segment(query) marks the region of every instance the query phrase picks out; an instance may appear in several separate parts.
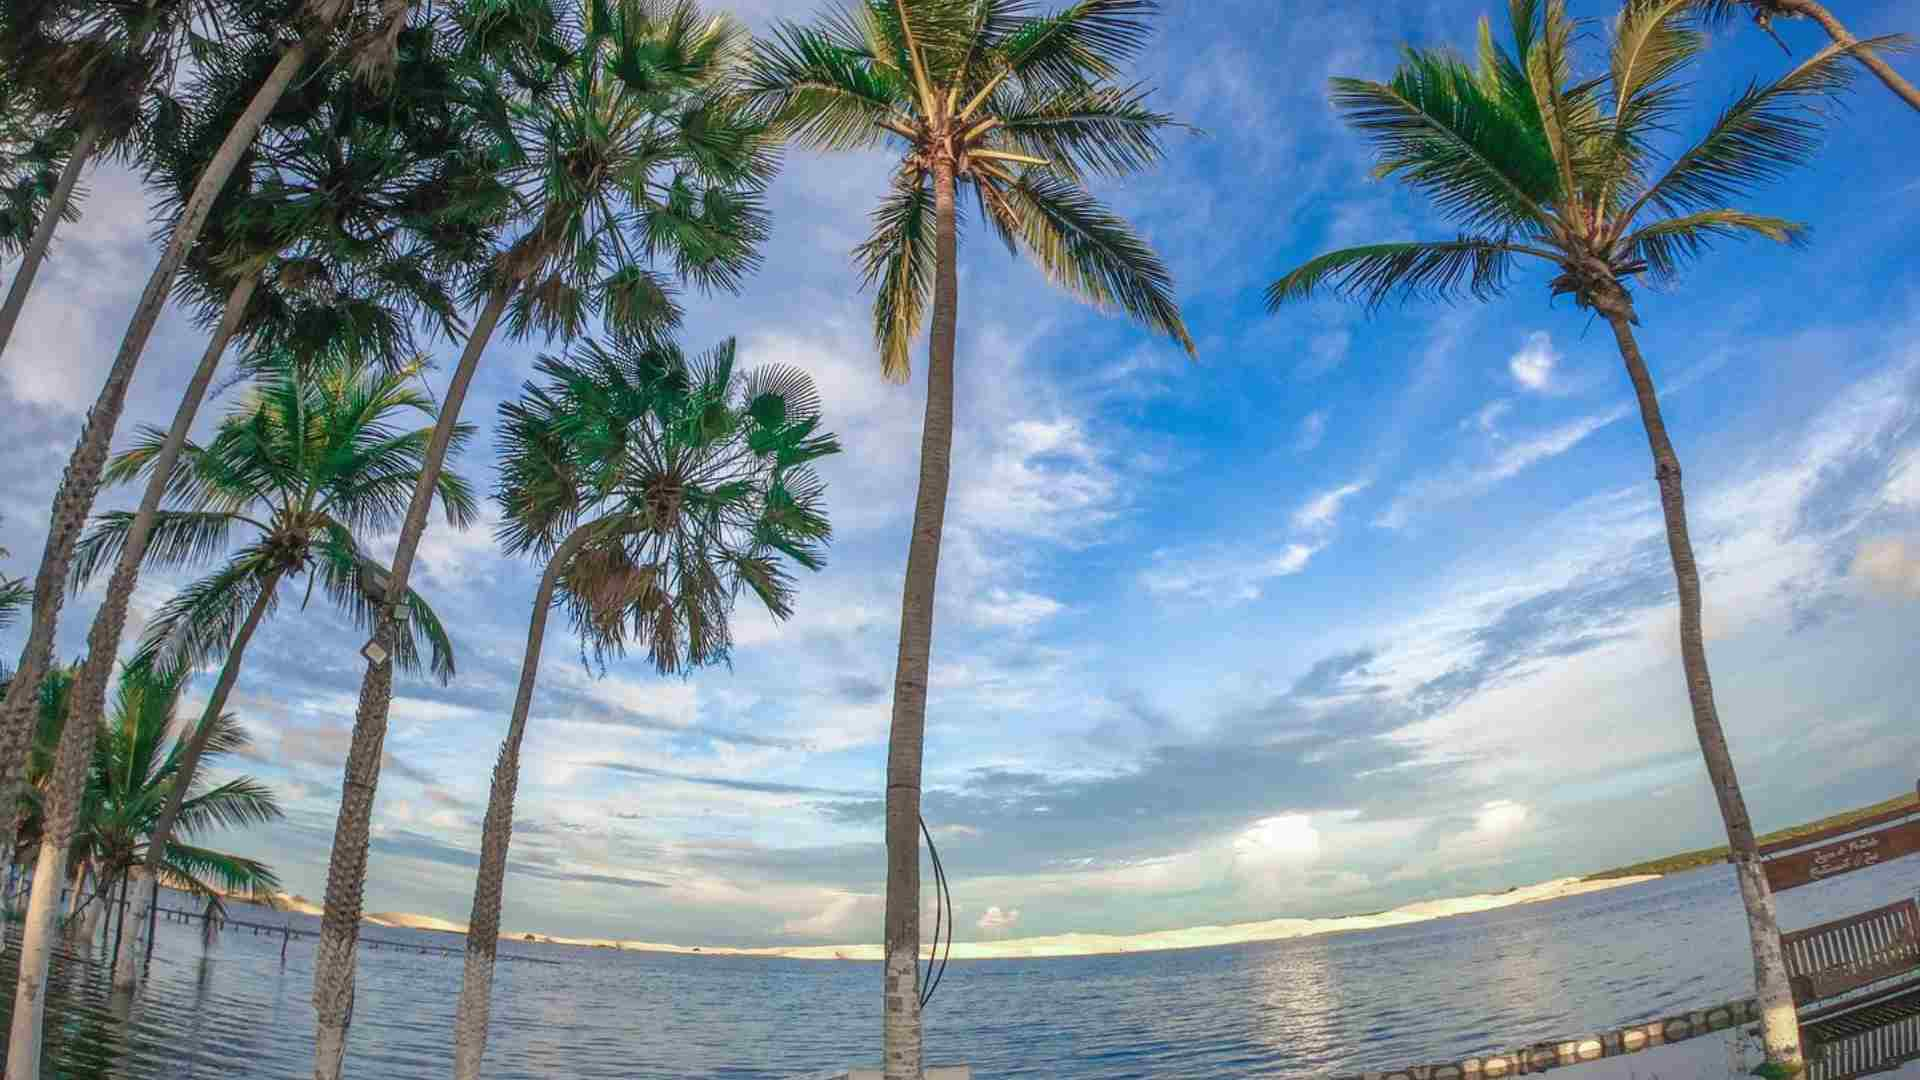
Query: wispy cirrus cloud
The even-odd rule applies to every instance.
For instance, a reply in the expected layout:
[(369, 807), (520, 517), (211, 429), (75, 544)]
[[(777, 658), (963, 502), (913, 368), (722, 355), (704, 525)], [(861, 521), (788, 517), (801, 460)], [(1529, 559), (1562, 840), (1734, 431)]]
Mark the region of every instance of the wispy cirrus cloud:
[(1527, 436), (1517, 435), (1502, 439), (1499, 451), (1488, 458), (1416, 479), (1400, 491), (1373, 523), (1385, 529), (1403, 529), (1418, 516), (1442, 506), (1486, 493), (1506, 480), (1577, 447), (1596, 432), (1630, 415), (1633, 410), (1621, 406), (1604, 411), (1592, 413)]
[(1361, 479), (1320, 493), (1311, 498), (1295, 512), (1292, 521), (1295, 527), (1303, 531), (1315, 532), (1327, 530), (1337, 524), (1342, 507), (1347, 501), (1364, 492), (1371, 486), (1371, 480)]

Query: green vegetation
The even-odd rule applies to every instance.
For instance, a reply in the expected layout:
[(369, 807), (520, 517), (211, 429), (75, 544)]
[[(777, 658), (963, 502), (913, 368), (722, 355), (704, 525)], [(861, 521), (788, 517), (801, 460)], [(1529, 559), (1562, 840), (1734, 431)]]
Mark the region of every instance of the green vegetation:
[[(1582, 880), (1597, 881), (1639, 876), (1673, 874), (1727, 861), (1730, 849), (1724, 846), (1671, 855), (1588, 875)], [(1920, 812), (1920, 795), (1909, 794), (1889, 799), (1875, 804), (1762, 835), (1757, 839), (1760, 846), (1809, 835), (1822, 830), (1863, 820), (1906, 806)]]

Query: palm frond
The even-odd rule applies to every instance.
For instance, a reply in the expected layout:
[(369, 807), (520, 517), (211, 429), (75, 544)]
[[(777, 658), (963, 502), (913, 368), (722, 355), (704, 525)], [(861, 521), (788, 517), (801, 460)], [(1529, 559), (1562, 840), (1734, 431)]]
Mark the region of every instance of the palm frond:
[(1029, 18), (1012, 27), (994, 43), (994, 58), (1029, 84), (1063, 88), (1111, 79), (1143, 50), (1152, 37), (1151, 18), (1160, 8), (1156, 0), (1079, 0), (1058, 13)]
[(194, 836), (204, 832), (225, 829), (240, 829), (281, 820), (284, 814), (273, 791), (257, 779), (241, 776), (194, 794), (182, 802), (177, 824), (180, 836)]
[[(326, 595), (361, 630), (373, 632), (387, 594), (378, 583), (386, 579), (386, 568), (364, 553), (349, 532), (337, 523), (324, 528), (314, 550), (316, 557), (315, 573)], [(427, 667), (444, 683), (451, 680), (456, 668), (451, 642), (438, 616), (411, 587), (402, 599), (408, 610), (405, 631), (394, 644), (394, 662), (401, 671), (417, 675), (422, 669), (422, 646), (428, 651)]]
[[(232, 514), (212, 511), (159, 511), (154, 514), (142, 564), (170, 568), (203, 565), (226, 551), (236, 518)], [(113, 511), (98, 515), (93, 526), (76, 547), (70, 571), (70, 588), (82, 589), (99, 571), (117, 563), (136, 516), (130, 512)]]
[[(162, 605), (147, 625), (132, 663), (147, 665), (162, 676), (192, 670), (220, 659), (227, 651), (236, 632), (273, 575), (273, 553), (264, 546), (254, 545), (242, 548), (217, 571), (186, 586)], [(269, 605), (277, 604), (277, 598), (268, 597)]]
[(1529, 115), (1488, 94), (1486, 86), (1463, 64), (1448, 55), (1409, 49), (1390, 83), (1336, 77), (1332, 82), (1332, 100), (1350, 125), (1361, 131), (1377, 148), (1377, 176), (1396, 176), (1429, 197), (1441, 213), (1477, 231), (1523, 232), (1543, 226), (1562, 194), (1559, 166), (1540, 132), (1538, 110)]
[(32, 589), (29, 583), (23, 579), (0, 577), (0, 629), (4, 629), (12, 623), (18, 612), (28, 607), (32, 599)]
[(1013, 149), (1048, 160), (1055, 169), (1074, 179), (1088, 173), (1119, 177), (1143, 170), (1158, 162), (1164, 154), (1159, 133), (1176, 124), (1170, 115), (1148, 107), (1146, 92), (1141, 88), (1074, 86), (1061, 90), (1025, 95), (994, 111), (996, 142), (1004, 141)]
[(1192, 355), (1196, 350), (1173, 295), (1172, 278), (1152, 248), (1125, 221), (1109, 211), (1086, 189), (1038, 170), (1030, 170), (1001, 192), (1018, 217), (1019, 235), (1026, 250), (1052, 282), (1099, 309), (1123, 312), (1144, 326), (1167, 335)]
[(905, 382), (911, 369), (910, 351), (925, 319), (932, 292), (936, 263), (936, 225), (932, 193), (928, 190), (924, 173), (906, 172), (897, 175), (890, 193), (872, 213), (873, 234), (854, 253), (868, 287), (876, 288), (874, 308), (875, 339), (881, 353), (882, 374), (893, 382)]
[(1716, 240), (1762, 238), (1799, 247), (1806, 242), (1809, 230), (1805, 225), (1785, 219), (1723, 209), (1698, 212), (1661, 220), (1637, 230), (1621, 240), (1618, 246), (1621, 251), (1646, 266), (1653, 276), (1663, 281), (1673, 281), (1686, 265), (1703, 256)]
[(1522, 252), (1513, 246), (1497, 241), (1463, 236), (1455, 241), (1391, 243), (1361, 246), (1329, 253), (1308, 261), (1274, 283), (1266, 292), (1269, 311), (1325, 292), (1376, 308), (1392, 298), (1452, 301), (1468, 296), (1482, 301), (1502, 294), (1509, 280), (1514, 255)]
[(1771, 83), (1750, 85), (1717, 119), (1705, 136), (1675, 159), (1663, 175), (1640, 194), (1618, 221), (1623, 232), (1647, 205), (1670, 217), (1721, 207), (1805, 163), (1820, 146), (1823, 119), (1815, 106), (1831, 100), (1851, 83), (1855, 68), (1846, 62), (1857, 49), (1897, 44), (1900, 39), (1880, 38), (1850, 47), (1830, 46)]
[(257, 860), (179, 843), (169, 843), (163, 854), (161, 866), (163, 883), (171, 887), (213, 900), (220, 916), (224, 917), (224, 905), (217, 902), (220, 895), (235, 895), (248, 897), (268, 895), (281, 890), (281, 882), (270, 866)]
[(890, 136), (883, 124), (905, 105), (912, 91), (895, 70), (876, 62), (870, 53), (827, 31), (783, 22), (759, 42), (746, 82), (746, 97), (775, 129), (797, 143), (825, 150), (848, 150), (880, 145)]

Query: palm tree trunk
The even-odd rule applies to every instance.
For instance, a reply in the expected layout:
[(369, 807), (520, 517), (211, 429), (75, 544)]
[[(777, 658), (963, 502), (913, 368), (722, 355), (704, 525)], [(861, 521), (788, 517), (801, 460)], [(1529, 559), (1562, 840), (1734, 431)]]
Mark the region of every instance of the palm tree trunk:
[[(392, 655), (396, 624), (382, 612), (376, 618), (375, 640), (389, 653), (384, 662), (367, 664), (344, 772), (342, 798), (330, 857), (323, 919), (315, 964), (316, 1055), (315, 1080), (339, 1080), (353, 1004), (357, 938), (362, 906), (371, 819), (392, 695)], [(414, 557), (428, 517), (449, 444), (478, 361), (518, 285), (517, 280), (496, 290), (474, 327), (450, 383), (409, 506), (390, 571), (385, 607), (388, 612), (404, 598)]]
[(12, 282), (0, 314), (0, 355), (4, 355), (38, 271), (49, 250), (53, 235), (63, 218), (79, 176), (89, 162), (103, 132), (102, 124), (94, 122), (83, 127), (70, 151), (68, 159)]
[(944, 157), (935, 163), (936, 275), (919, 480), (905, 581), (889, 741), (885, 820), (887, 859), (883, 1040), (883, 1069), (886, 1080), (922, 1080), (922, 1024), (918, 964), (920, 941), (920, 807), (926, 707), (938, 565), (950, 479), (958, 291), (954, 164)]
[(490, 1016), (490, 995), (497, 949), (507, 855), (510, 844), (521, 746), (537, 676), (546, 625), (558, 577), (588, 538), (591, 525), (575, 529), (547, 563), (534, 601), (513, 714), (494, 769), (484, 825), (478, 874), (467, 934), (464, 972), (455, 1020), (455, 1080), (479, 1080)]
[(1679, 600), (1679, 631), (1683, 669), (1697, 737), (1724, 822), (1749, 926), (1757, 992), (1762, 1015), (1761, 1033), (1768, 1062), (1798, 1069), (1802, 1061), (1797, 1013), (1785, 965), (1773, 898), (1765, 877), (1754, 832), (1715, 703), (1702, 632), (1702, 592), (1687, 522), (1680, 462), (1666, 432), (1655, 388), (1633, 333), (1631, 303), (1623, 299), (1596, 305), (1611, 325), (1637, 397), (1654, 462)]
[[(1920, 110), (1920, 90), (1894, 70), (1875, 49), (1855, 49), (1853, 56), (1874, 74), (1895, 94), (1916, 110)], [(1811, 18), (1820, 23), (1833, 42), (1843, 47), (1855, 47), (1859, 42), (1838, 19), (1819, 0), (1777, 0), (1780, 7), (1789, 12)]]
[[(43, 558), (36, 576), (32, 629), (14, 682), (0, 713), (0, 850), (11, 849), (15, 829), (14, 812), (38, 686), (49, 662), (53, 634), (73, 550), (91, 511), (131, 379), (181, 266), (219, 194), (268, 115), (328, 31), (323, 23), (286, 51), (201, 174), (144, 293), (55, 496)], [(75, 680), (70, 716), (96, 717), (103, 708), (107, 681), (118, 646), (137, 565), (125, 558), (146, 543), (144, 535), (131, 535), (90, 633), (88, 658)], [(6, 1080), (38, 1080), (40, 1022), (48, 942), (42, 940), (32, 964), (23, 950)], [(71, 833), (98, 724), (68, 723), (54, 771), (53, 797), (49, 801), (50, 838)], [(22, 950), (51, 922), (51, 911), (36, 914), (30, 905)], [(59, 867), (65, 852), (42, 853)]]
[[(202, 756), (235, 685), (247, 647), (269, 609), (285, 570), (275, 567), (262, 582), (260, 594), (230, 644), (217, 681), (205, 707), (202, 716), (181, 757), (166, 802), (148, 840), (148, 846), (140, 872), (141, 882), (134, 915), (136, 927), (156, 898), (158, 875), (182, 806), (192, 787)], [(117, 990), (132, 990), (137, 978), (136, 944), (132, 935), (123, 936), (116, 951), (113, 972), (113, 987)]]

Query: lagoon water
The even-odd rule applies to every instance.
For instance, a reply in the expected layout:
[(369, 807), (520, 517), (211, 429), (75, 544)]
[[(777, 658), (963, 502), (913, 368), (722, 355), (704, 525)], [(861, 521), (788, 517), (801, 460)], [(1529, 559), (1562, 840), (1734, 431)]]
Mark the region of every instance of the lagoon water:
[[(928, 1012), (928, 1061), (972, 1063), (977, 1077), (1128, 1078), (1302, 1077), (1442, 1060), (1656, 1017), (1737, 998), (1752, 980), (1737, 892), (1728, 870), (1718, 867), (1587, 896), (1394, 928), (1290, 941), (1104, 957), (953, 962)], [(503, 943), (503, 951), (561, 963), (500, 965), (486, 1074), (493, 1080), (747, 1078), (813, 1078), (878, 1059), (877, 964), (651, 954)], [(150, 978), (133, 1002), (112, 1002), (99, 963), (65, 957), (57, 967), (49, 1013), (48, 1077), (178, 1080), (195, 1077), (291, 1079), (310, 1075), (312, 942), (293, 941), (283, 965), (280, 939), (229, 931), (207, 950), (194, 927), (162, 923)], [(450, 1075), (450, 1034), (459, 958), (364, 949), (347, 1074), (370, 1080), (424, 1080)], [(1888, 864), (1781, 896), (1782, 926), (1795, 929), (1920, 892), (1920, 858)], [(1573, 1078), (1737, 1076), (1759, 1060), (1740, 1036), (1717, 1036), (1574, 1070)], [(458, 946), (457, 936), (368, 928), (379, 939)], [(9, 1008), (17, 946), (0, 963)]]

